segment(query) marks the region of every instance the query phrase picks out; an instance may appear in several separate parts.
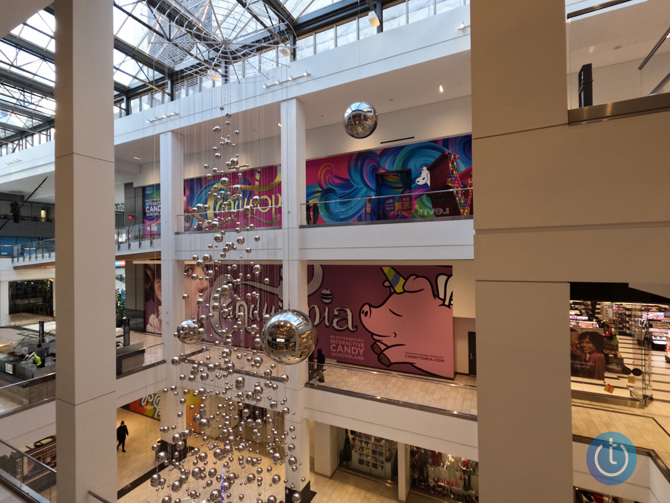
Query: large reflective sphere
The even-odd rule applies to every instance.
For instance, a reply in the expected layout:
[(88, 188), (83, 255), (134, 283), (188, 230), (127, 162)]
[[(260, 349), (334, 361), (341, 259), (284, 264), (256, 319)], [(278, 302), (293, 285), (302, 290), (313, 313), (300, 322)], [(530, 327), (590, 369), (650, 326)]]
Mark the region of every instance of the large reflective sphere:
[(364, 102), (356, 102), (349, 106), (345, 112), (343, 125), (346, 132), (355, 139), (362, 139), (368, 137), (376, 130), (378, 119), (377, 114), (373, 106)]
[(265, 353), (275, 361), (286, 364), (295, 364), (301, 362), (311, 354), (314, 348), (316, 340), (316, 330), (308, 316), (301, 312), (293, 310), (285, 310), (277, 313), (267, 321), (263, 329), (262, 342)]
[(198, 324), (192, 320), (188, 319), (181, 322), (177, 329), (177, 336), (180, 341), (185, 344), (195, 344), (200, 342), (202, 338), (198, 331)]

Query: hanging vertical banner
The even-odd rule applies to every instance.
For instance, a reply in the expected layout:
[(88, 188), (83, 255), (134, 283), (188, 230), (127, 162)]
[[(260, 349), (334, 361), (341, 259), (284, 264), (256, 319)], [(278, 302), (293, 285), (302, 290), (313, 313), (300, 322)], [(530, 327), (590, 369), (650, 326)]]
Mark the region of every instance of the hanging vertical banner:
[(143, 187), (143, 233), (144, 237), (160, 237), (161, 202), (160, 197), (160, 185), (157, 184)]

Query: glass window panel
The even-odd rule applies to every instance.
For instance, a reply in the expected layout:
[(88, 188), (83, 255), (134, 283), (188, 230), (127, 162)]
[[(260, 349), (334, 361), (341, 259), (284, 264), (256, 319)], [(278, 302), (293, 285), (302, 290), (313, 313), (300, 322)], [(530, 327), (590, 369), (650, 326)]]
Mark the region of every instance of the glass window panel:
[(314, 39), (313, 35), (310, 35), (297, 41), (296, 54), (296, 59), (300, 59), (308, 57), (314, 55)]
[(357, 28), (358, 30), (357, 18), (347, 23), (337, 26), (337, 46), (341, 46), (355, 41), (357, 40)]
[(199, 81), (199, 77), (196, 77), (188, 79), (187, 84), (187, 95), (191, 95), (199, 91), (199, 86), (198, 88)]
[(231, 65), (230, 69), (229, 76), (231, 82), (237, 82), (237, 81), (242, 79), (243, 77), (243, 66), (242, 62), (238, 62)]
[(136, 113), (140, 112), (140, 99), (138, 98), (135, 98), (131, 99), (131, 109), (132, 113)]
[(245, 60), (245, 71), (244, 76), (248, 77), (259, 74), (259, 70), (258, 66), (259, 64), (259, 60), (258, 56), (253, 56)]
[(152, 97), (148, 94), (146, 94), (141, 96), (141, 110), (147, 110), (151, 108), (151, 103), (150, 98)]
[(409, 20), (410, 23), (429, 17), (433, 15), (433, 8), (434, 0), (408, 0)]
[(437, 14), (451, 10), (461, 6), (465, 4), (469, 4), (469, 1), (464, 2), (464, 0), (437, 0), (436, 10), (437, 8)]
[(316, 34), (316, 52), (321, 53), (332, 49), (335, 47), (334, 32), (334, 28), (333, 28), (317, 33)]
[(44, 11), (40, 11), (32, 16), (27, 20), (25, 24), (33, 27), (45, 33), (49, 33), (53, 34), (55, 27), (55, 20), (54, 16)]
[[(367, 18), (367, 15), (359, 17), (359, 39), (363, 39), (375, 35), (377, 32), (377, 27), (371, 26)], [(386, 24), (384, 28), (386, 29)]]
[(21, 38), (41, 47), (46, 47), (53, 38), (32, 28), (28, 26), (24, 26), (20, 36)]
[(260, 64), (261, 72), (265, 74), (270, 71), (277, 67), (277, 49), (271, 49), (273, 50), (266, 51), (260, 54)]
[(186, 87), (184, 82), (183, 81), (178, 83), (175, 86), (175, 99), (180, 99), (186, 96)]
[(406, 3), (401, 3), (384, 9), (383, 14), (384, 30), (388, 31), (392, 29), (406, 24)]
[[(122, 25), (116, 33), (117, 36), (123, 40), (139, 48), (141, 42), (145, 37), (147, 30), (146, 28), (132, 18), (128, 18)], [(115, 8), (115, 13), (120, 11)]]

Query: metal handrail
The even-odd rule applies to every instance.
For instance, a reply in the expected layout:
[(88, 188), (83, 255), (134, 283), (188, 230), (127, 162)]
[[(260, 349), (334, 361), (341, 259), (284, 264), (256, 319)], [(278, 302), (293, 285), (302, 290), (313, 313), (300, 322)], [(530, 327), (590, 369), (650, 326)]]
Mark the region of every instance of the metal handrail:
[(8, 388), (20, 386), (24, 388), (29, 387), (45, 382), (49, 381), (54, 380), (56, 376), (56, 371), (51, 373), (47, 374), (22, 381), (2, 386), (0, 386), (0, 391), (6, 390)]

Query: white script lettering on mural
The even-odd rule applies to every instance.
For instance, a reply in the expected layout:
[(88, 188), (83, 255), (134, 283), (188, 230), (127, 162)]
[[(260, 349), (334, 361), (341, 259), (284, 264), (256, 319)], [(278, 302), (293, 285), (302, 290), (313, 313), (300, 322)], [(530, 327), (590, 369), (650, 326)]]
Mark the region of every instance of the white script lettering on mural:
[(322, 313), (317, 305), (311, 305), (309, 309), (309, 316), (313, 323), (317, 327), (323, 323), (327, 327), (331, 327), (335, 330), (340, 331), (345, 331), (356, 332), (358, 328), (353, 321), (353, 312), (347, 307), (336, 307), (333, 311), (331, 317), (329, 306), (325, 306)]

